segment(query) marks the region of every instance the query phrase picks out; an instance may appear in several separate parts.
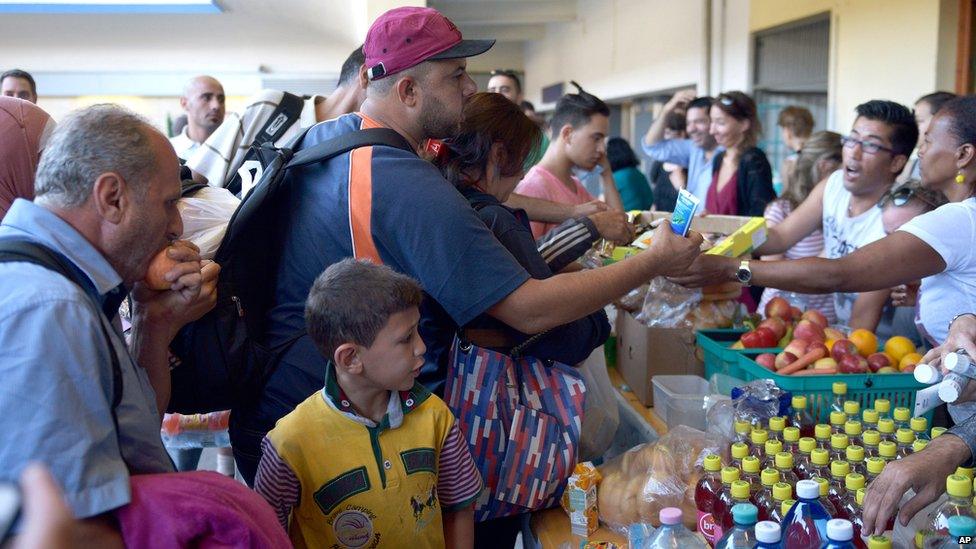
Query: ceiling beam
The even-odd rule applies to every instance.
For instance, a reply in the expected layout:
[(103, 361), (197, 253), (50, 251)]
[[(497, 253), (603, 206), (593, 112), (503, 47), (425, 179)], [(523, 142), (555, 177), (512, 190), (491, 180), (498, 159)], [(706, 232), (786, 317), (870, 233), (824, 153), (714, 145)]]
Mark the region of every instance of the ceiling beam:
[(520, 2), (514, 2), (502, 0), (486, 0), (478, 2), (461, 2), (442, 0), (435, 2), (431, 0), (428, 5), (436, 8), (453, 21), (460, 26), (469, 25), (512, 25), (539, 24), (575, 21), (577, 17), (576, 2), (567, 0), (528, 0)]

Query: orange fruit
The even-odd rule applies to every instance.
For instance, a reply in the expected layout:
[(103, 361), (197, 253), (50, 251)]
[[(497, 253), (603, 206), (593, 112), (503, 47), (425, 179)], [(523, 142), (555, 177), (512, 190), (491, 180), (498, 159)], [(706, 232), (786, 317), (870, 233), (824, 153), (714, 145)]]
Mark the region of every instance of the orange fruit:
[(837, 342), (835, 341), (837, 340), (829, 339), (824, 343), (828, 350), (829, 354), (832, 350), (833, 345)]
[(903, 356), (900, 360), (898, 364), (898, 369), (903, 370), (909, 366), (916, 365), (921, 362), (923, 357), (918, 353), (913, 352)]
[(872, 354), (878, 352), (878, 340), (876, 335), (870, 331), (865, 329), (859, 329), (852, 331), (848, 338), (857, 347), (859, 354), (865, 358)]
[(913, 342), (905, 336), (895, 336), (889, 339), (888, 339), (884, 346), (884, 352), (885, 352), (894, 358), (894, 363), (900, 363), (901, 359), (908, 354), (916, 353), (916, 348)]

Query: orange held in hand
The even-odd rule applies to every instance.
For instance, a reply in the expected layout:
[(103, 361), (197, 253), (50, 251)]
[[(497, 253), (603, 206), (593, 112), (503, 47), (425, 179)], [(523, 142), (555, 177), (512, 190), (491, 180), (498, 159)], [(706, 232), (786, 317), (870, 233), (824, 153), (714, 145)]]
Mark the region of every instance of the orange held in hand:
[(144, 282), (146, 286), (153, 290), (161, 291), (170, 289), (173, 283), (165, 279), (163, 276), (176, 266), (179, 262), (167, 256), (167, 252), (171, 247), (166, 247), (157, 254), (150, 262)]
[(848, 338), (857, 348), (860, 355), (866, 358), (874, 353), (878, 352), (878, 340), (876, 335), (870, 331), (865, 329), (857, 329), (852, 332)]

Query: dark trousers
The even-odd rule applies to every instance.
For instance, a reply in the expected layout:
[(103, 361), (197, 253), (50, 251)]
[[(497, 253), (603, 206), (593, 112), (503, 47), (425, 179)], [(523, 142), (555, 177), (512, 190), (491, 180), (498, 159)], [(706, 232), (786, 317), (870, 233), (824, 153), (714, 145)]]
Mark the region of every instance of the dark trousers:
[(482, 522), (475, 523), (474, 542), (475, 549), (512, 549), (514, 545), (525, 515), (515, 515)]

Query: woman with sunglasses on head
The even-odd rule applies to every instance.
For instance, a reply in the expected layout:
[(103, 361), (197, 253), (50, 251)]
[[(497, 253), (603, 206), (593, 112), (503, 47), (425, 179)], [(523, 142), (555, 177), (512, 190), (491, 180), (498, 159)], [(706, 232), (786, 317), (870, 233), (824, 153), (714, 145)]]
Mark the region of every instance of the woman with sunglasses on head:
[(708, 191), (705, 207), (708, 213), (729, 215), (762, 216), (766, 206), (775, 196), (772, 185), (772, 172), (767, 157), (756, 145), (761, 129), (754, 100), (744, 93), (733, 91), (721, 94), (717, 97), (710, 110), (711, 118), (710, 133), (724, 150), (716, 154), (713, 160), (713, 179)]

